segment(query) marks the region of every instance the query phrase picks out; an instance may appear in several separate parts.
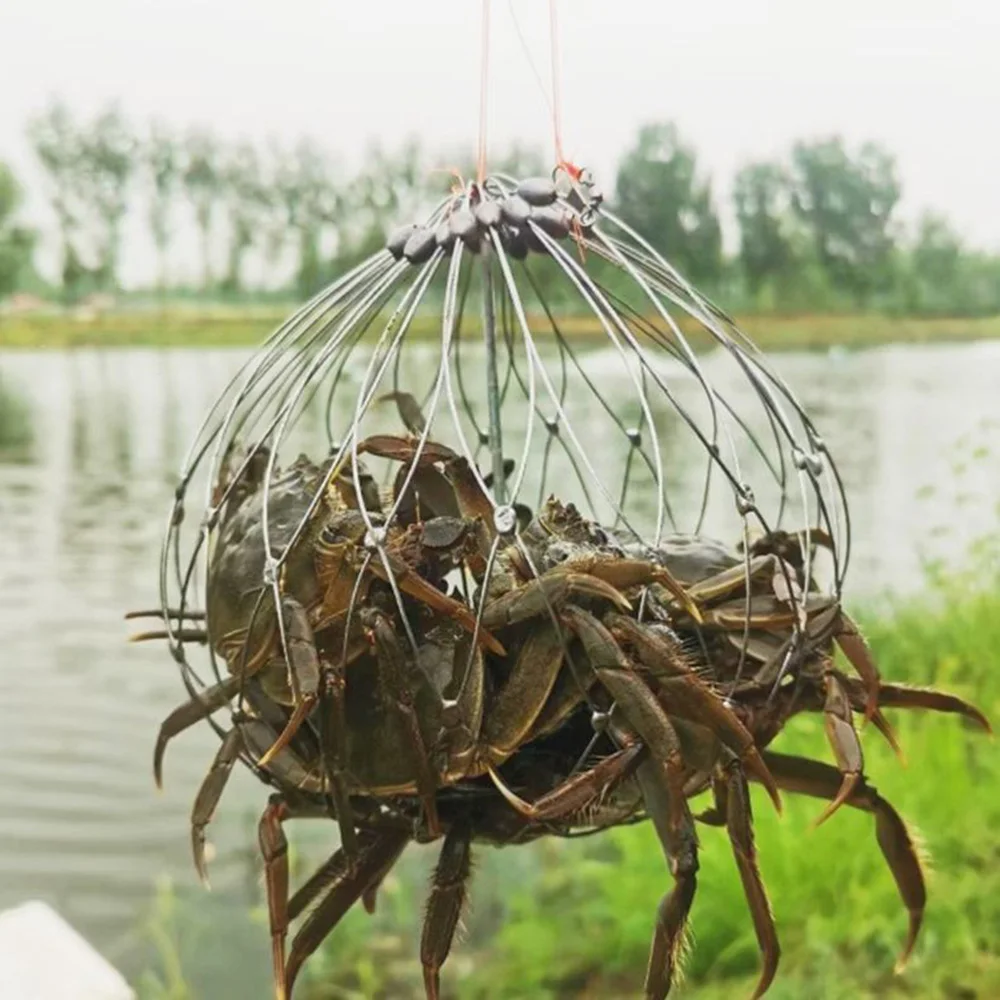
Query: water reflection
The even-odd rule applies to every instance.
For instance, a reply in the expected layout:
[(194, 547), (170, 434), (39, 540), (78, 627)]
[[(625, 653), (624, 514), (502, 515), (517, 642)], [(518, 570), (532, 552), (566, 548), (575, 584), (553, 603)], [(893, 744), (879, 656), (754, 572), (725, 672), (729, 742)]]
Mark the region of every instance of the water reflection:
[[(154, 794), (150, 763), (153, 738), (161, 718), (181, 699), (182, 689), (170, 660), (158, 649), (127, 646), (123, 611), (157, 602), (157, 557), (175, 475), (209, 405), (246, 356), (244, 351), (84, 351), (0, 354), (0, 639), (3, 645), (4, 724), (0, 731), (0, 824), (0, 908), (34, 896), (51, 901), (107, 953), (134, 971), (140, 959), (132, 928), (151, 897), (155, 875), (171, 873), (182, 887), (194, 886), (186, 826), (193, 793), (216, 747), (208, 728), (183, 735), (167, 752), (165, 794)], [(919, 544), (933, 554), (960, 554), (966, 541), (993, 527), (1000, 466), (988, 456), (970, 459), (978, 445), (991, 446), (1000, 419), (1000, 344), (894, 348), (841, 356), (789, 355), (776, 362), (820, 428), (837, 459), (850, 498), (855, 546), (847, 593), (854, 602), (891, 586), (903, 590), (919, 585)], [(233, 945), (249, 933), (241, 908), (252, 894), (246, 883), (247, 808), (258, 809), (264, 801), (252, 777), (238, 771), (212, 829), (220, 853), (213, 864), (213, 921), (230, 912)], [(704, 462), (669, 404), (653, 405), (653, 422), (679, 521), (698, 515)], [(569, 399), (570, 415), (611, 487), (629, 458), (607, 421)], [(599, 356), (581, 353), (580, 361), (613, 399), (621, 420), (642, 423), (629, 380)], [(301, 434), (308, 447), (327, 447), (326, 398), (311, 400)], [(730, 523), (732, 498), (727, 490), (713, 488), (707, 503), (707, 529)], [(551, 445), (550, 482), (573, 483), (574, 470), (560, 442)], [(634, 501), (650, 521), (655, 516), (654, 477), (637, 476)], [(752, 449), (741, 445), (737, 456), (749, 479), (756, 460)], [(414, 385), (427, 386), (427, 373), (413, 372)]]
[(29, 463), (33, 460), (34, 437), (33, 431), (34, 417), (32, 412), (29, 394), (0, 372), (0, 461), (7, 463)]

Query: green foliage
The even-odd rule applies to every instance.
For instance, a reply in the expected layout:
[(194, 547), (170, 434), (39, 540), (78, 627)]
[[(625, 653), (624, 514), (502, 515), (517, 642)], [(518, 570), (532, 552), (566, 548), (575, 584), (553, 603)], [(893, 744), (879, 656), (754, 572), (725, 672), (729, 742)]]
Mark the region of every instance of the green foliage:
[(247, 252), (256, 241), (269, 207), (269, 193), (263, 178), (260, 160), (254, 147), (243, 142), (232, 150), (222, 166), (222, 177), (229, 224), (229, 248), (227, 272), (221, 288), (228, 293), (239, 292), (243, 285), (243, 263)]
[(894, 241), (891, 229), (892, 217), (901, 193), (894, 157), (873, 143), (865, 143), (853, 157), (838, 136), (820, 141), (795, 143), (792, 153), (792, 184), (794, 209), (810, 238), (817, 258), (829, 276), (834, 287), (851, 294), (859, 305), (867, 304), (873, 293), (891, 285)]
[(159, 291), (163, 294), (168, 283), (167, 266), (167, 256), (173, 231), (172, 218), (174, 203), (178, 193), (183, 166), (181, 146), (177, 139), (163, 123), (153, 122), (142, 146), (140, 156), (149, 189), (149, 225), (159, 260)]
[(56, 100), (28, 123), (27, 134), (37, 159), (45, 172), (52, 206), (59, 229), (62, 255), (61, 284), (65, 299), (70, 302), (80, 293), (87, 273), (80, 254), (81, 224), (88, 208), (81, 200), (80, 180), (83, 160), (82, 143), (76, 123), (66, 105)]
[(688, 278), (695, 282), (711, 282), (719, 278), (722, 272), (721, 228), (712, 197), (711, 182), (698, 174), (696, 155), (692, 147), (685, 143), (672, 123), (658, 123), (643, 126), (632, 149), (627, 152), (618, 170), (615, 188), (615, 207), (623, 220), (642, 234)]
[[(395, 149), (372, 144), (354, 174), (344, 175), (331, 151), (306, 138), (290, 148), (233, 143), (201, 129), (178, 135), (156, 122), (139, 138), (113, 104), (89, 121), (77, 121), (65, 104), (55, 101), (29, 122), (28, 137), (44, 172), (61, 243), (61, 287), (67, 304), (94, 289), (117, 289), (120, 235), (125, 216), (138, 189), (158, 258), (158, 285), (161, 301), (169, 288), (167, 262), (175, 234), (174, 213), (181, 196), (188, 203), (201, 240), (201, 293), (231, 299), (283, 289), (301, 300), (383, 246), (390, 229), (419, 217), (453, 184), (455, 174), (473, 177), (477, 168), (467, 151), (443, 154), (425, 150), (411, 137)], [(1000, 257), (968, 250), (942, 217), (927, 212), (911, 234), (894, 220), (901, 189), (893, 156), (872, 142), (850, 150), (839, 137), (796, 143), (781, 160), (746, 163), (734, 178), (732, 205), (740, 236), (738, 255), (730, 260), (723, 255), (720, 220), (711, 180), (699, 167), (696, 151), (671, 122), (643, 125), (613, 178), (611, 206), (688, 278), (734, 313), (798, 314), (878, 312), (894, 316), (982, 317), (1000, 314)], [(0, 290), (30, 285), (31, 271), (21, 266), (30, 248), (25, 230), (16, 230), (14, 239), (0, 240)], [(548, 173), (550, 162), (534, 147), (514, 145), (489, 159), (490, 171), (522, 177)], [(580, 298), (552, 261), (535, 261), (538, 292), (562, 310), (580, 308)], [(601, 279), (615, 295), (629, 292), (621, 274), (606, 272)], [(263, 264), (263, 280), (246, 274), (250, 260)], [(224, 238), (227, 258), (221, 268), (213, 258)]]
[(0, 298), (18, 288), (23, 275), (29, 270), (35, 242), (35, 235), (33, 231), (15, 224), (15, 217), (21, 201), (21, 190), (12, 172), (6, 164), (0, 161)]
[(195, 1000), (187, 981), (181, 959), (178, 923), (178, 903), (172, 884), (167, 880), (160, 880), (157, 885), (154, 901), (150, 914), (144, 923), (144, 931), (153, 945), (157, 958), (157, 968), (144, 970), (137, 984), (138, 1000)]
[(752, 163), (742, 168), (735, 178), (733, 200), (740, 231), (740, 261), (751, 293), (758, 294), (768, 280), (776, 282), (787, 281), (795, 268), (796, 263), (790, 226), (790, 182), (784, 167), (771, 163)]
[(185, 194), (191, 204), (201, 239), (203, 287), (207, 289), (212, 287), (211, 240), (218, 199), (223, 188), (223, 178), (221, 170), (219, 144), (213, 136), (203, 130), (194, 130), (188, 134), (184, 144), (185, 164), (182, 177)]
[(135, 165), (137, 146), (131, 127), (117, 108), (112, 106), (100, 114), (83, 132), (81, 147), (81, 166), (78, 183), (82, 185), (82, 198), (98, 216), (101, 230), (96, 256), (96, 276), (99, 288), (115, 289), (118, 284), (117, 270), (121, 238), (121, 228), (127, 208), (128, 187)]

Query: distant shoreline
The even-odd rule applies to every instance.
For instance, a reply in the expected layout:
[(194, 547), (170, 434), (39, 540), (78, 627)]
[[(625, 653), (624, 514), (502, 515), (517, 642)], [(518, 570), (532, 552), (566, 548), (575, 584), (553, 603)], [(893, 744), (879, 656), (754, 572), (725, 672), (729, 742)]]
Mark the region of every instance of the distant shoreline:
[[(169, 309), (162, 312), (118, 312), (86, 317), (49, 314), (0, 316), (0, 349), (34, 349), (84, 347), (252, 347), (260, 344), (295, 308)], [(1000, 338), (1000, 316), (973, 318), (892, 317), (880, 314), (853, 315), (737, 316), (737, 323), (761, 349), (768, 351), (829, 349), (833, 347), (862, 348), (894, 343), (962, 342)], [(591, 317), (568, 318), (562, 326), (567, 337), (578, 343), (597, 342), (605, 336), (602, 329)], [(415, 320), (413, 334), (430, 339), (438, 335), (438, 324), (428, 317)], [(691, 340), (697, 349), (708, 345), (707, 337), (695, 335)]]

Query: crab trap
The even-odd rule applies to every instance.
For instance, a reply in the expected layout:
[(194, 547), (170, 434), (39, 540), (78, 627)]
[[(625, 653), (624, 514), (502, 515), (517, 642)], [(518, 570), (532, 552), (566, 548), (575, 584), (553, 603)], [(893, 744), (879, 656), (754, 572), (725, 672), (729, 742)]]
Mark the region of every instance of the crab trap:
[[(206, 719), (222, 739), (191, 814), (195, 862), (204, 874), (205, 831), (232, 767), (240, 760), (273, 789), (260, 823), (277, 997), (287, 996), (308, 956), (359, 898), (368, 907), (407, 842), (443, 840), (420, 945), (426, 996), (434, 1000), (460, 911), (474, 843), (517, 844), (650, 820), (673, 876), (653, 924), (645, 995), (661, 999), (670, 989), (694, 891), (698, 844), (690, 798), (711, 790), (716, 804), (697, 818), (727, 828), (762, 954), (758, 997), (776, 974), (777, 931), (756, 861), (748, 781), (762, 785), (777, 807), (782, 789), (828, 799), (823, 820), (844, 804), (875, 814), (879, 841), (911, 918), (902, 957), (912, 950), (925, 904), (923, 876), (913, 840), (895, 810), (866, 783), (855, 716), (863, 715), (896, 746), (883, 706), (955, 712), (988, 730), (979, 710), (946, 693), (886, 683), (841, 601), (850, 552), (849, 513), (835, 462), (794, 392), (735, 323), (609, 208), (591, 173), (563, 162), (549, 177), (518, 178), (480, 171), (293, 314), (246, 362), (211, 408), (182, 467), (167, 524), (159, 567), (162, 628), (141, 636), (166, 640), (190, 697), (164, 720), (154, 751), (158, 782), (168, 741)], [(336, 822), (342, 845), (291, 898), (283, 823), (306, 816)], [(799, 711), (823, 714), (833, 764), (771, 753), (767, 748)], [(302, 921), (286, 949), (290, 922)]]

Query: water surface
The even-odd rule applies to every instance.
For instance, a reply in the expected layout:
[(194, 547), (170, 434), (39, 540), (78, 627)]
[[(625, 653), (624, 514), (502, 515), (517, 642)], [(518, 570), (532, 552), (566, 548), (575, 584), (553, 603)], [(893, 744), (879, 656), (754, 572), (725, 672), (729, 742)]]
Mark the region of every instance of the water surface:
[[(206, 408), (246, 356), (245, 350), (175, 350), (0, 352), (0, 620), (4, 715), (0, 744), (0, 909), (31, 897), (47, 899), (128, 974), (146, 958), (139, 924), (150, 903), (155, 877), (168, 873), (184, 888), (194, 884), (187, 834), (191, 799), (217, 744), (207, 727), (186, 734), (168, 749), (163, 795), (154, 792), (150, 756), (158, 724), (184, 693), (172, 663), (162, 649), (126, 645), (124, 610), (157, 604), (157, 559), (177, 469)], [(855, 353), (783, 355), (775, 361), (819, 426), (840, 466), (851, 503), (855, 549), (846, 588), (854, 607), (889, 588), (905, 591), (920, 587), (920, 553), (960, 556), (965, 542), (995, 526), (1000, 467), (990, 453), (1000, 422), (1000, 343), (887, 348)], [(266, 930), (232, 918), (254, 894), (252, 814), (264, 805), (264, 789), (238, 771), (211, 830), (218, 851), (212, 881), (225, 891), (205, 898), (198, 931), (213, 941), (203, 960), (226, 985), (220, 995), (256, 996), (267, 981)], [(629, 381), (608, 377), (607, 393), (628, 392)]]

